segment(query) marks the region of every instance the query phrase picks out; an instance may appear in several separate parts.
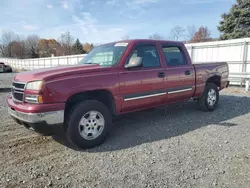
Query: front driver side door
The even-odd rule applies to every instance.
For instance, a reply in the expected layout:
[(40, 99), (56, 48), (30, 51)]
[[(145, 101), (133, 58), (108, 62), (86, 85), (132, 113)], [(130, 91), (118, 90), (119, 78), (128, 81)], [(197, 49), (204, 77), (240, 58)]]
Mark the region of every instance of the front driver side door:
[(136, 56), (138, 57), (142, 57), (143, 67), (139, 67), (130, 69), (125, 69), (119, 73), (120, 75), (120, 89), (122, 100), (122, 112), (131, 111), (135, 111), (141, 109), (159, 105), (165, 102), (166, 96), (166, 89), (164, 83), (165, 76), (164, 73), (164, 69), (160, 61), (158, 50), (155, 44), (142, 44), (135, 46), (130, 55), (130, 57)]

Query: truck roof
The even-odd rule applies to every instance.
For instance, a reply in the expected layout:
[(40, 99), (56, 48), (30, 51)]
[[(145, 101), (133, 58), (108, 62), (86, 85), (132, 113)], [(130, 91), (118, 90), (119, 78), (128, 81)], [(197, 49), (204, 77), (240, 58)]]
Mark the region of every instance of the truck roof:
[(121, 43), (129, 43), (133, 42), (137, 43), (142, 42), (164, 42), (168, 43), (166, 42), (171, 43), (182, 44), (184, 43), (179, 41), (163, 40), (147, 39), (129, 39), (127, 40), (123, 40), (115, 41), (107, 43), (106, 44)]

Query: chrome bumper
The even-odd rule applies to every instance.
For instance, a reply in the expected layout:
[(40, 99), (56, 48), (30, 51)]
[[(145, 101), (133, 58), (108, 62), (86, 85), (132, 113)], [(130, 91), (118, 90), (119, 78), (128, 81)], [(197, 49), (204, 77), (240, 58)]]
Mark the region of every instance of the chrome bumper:
[(17, 119), (26, 123), (39, 123), (44, 122), (48, 124), (49, 125), (58, 124), (62, 124), (64, 121), (64, 110), (58, 111), (47, 112), (41, 113), (25, 113), (8, 108), (8, 111), (9, 115)]

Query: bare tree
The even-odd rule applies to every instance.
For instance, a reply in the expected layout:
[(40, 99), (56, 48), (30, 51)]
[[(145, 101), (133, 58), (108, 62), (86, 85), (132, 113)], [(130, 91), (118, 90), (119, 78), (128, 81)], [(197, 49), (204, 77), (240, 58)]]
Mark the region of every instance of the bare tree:
[(25, 46), (23, 46), (23, 42), (16, 41), (12, 41), (10, 47), (11, 45), (11, 53), (12, 57), (19, 58), (23, 58), (25, 54), (24, 55), (25, 51)]
[(148, 38), (151, 39), (158, 40), (162, 40), (165, 38), (159, 34), (155, 33), (154, 34), (149, 36)]
[(5, 47), (0, 40), (0, 56), (3, 56), (4, 58), (5, 54)]
[(39, 39), (40, 39), (38, 35), (28, 35), (25, 41), (25, 43), (27, 50), (27, 54), (29, 57), (36, 58), (38, 56), (37, 53), (37, 47)]
[(187, 36), (187, 41), (188, 41), (192, 40), (197, 30), (198, 29), (194, 26), (196, 25), (189, 25), (187, 28), (187, 34), (186, 38)]
[(171, 39), (178, 41), (180, 38), (184, 36), (185, 30), (183, 27), (179, 26), (174, 26), (176, 27), (172, 28), (171, 33)]
[(60, 43), (62, 47), (63, 53), (65, 55), (70, 55), (72, 52), (72, 47), (74, 40), (74, 39), (69, 31), (68, 31), (64, 33), (63, 33), (58, 40)]
[(11, 44), (12, 46), (11, 42), (15, 40), (16, 38), (17, 40), (17, 36), (13, 31), (9, 30), (3, 30), (2, 33), (1, 37), (1, 41), (0, 41), (1, 43), (0, 48), (2, 56), (11, 57)]

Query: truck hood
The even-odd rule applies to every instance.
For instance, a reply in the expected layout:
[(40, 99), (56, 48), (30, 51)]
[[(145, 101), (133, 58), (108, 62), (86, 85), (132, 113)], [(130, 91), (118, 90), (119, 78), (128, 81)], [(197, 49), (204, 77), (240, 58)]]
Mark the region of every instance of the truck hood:
[(45, 80), (45, 81), (60, 77), (65, 76), (75, 75), (81, 73), (85, 73), (97, 71), (101, 69), (102, 67), (98, 65), (92, 65), (88, 64), (86, 65), (78, 65), (68, 66), (64, 66), (49, 68), (44, 68), (30, 71), (26, 71), (21, 73), (16, 74), (14, 78), (14, 81), (19, 82), (27, 82), (37, 80)]

